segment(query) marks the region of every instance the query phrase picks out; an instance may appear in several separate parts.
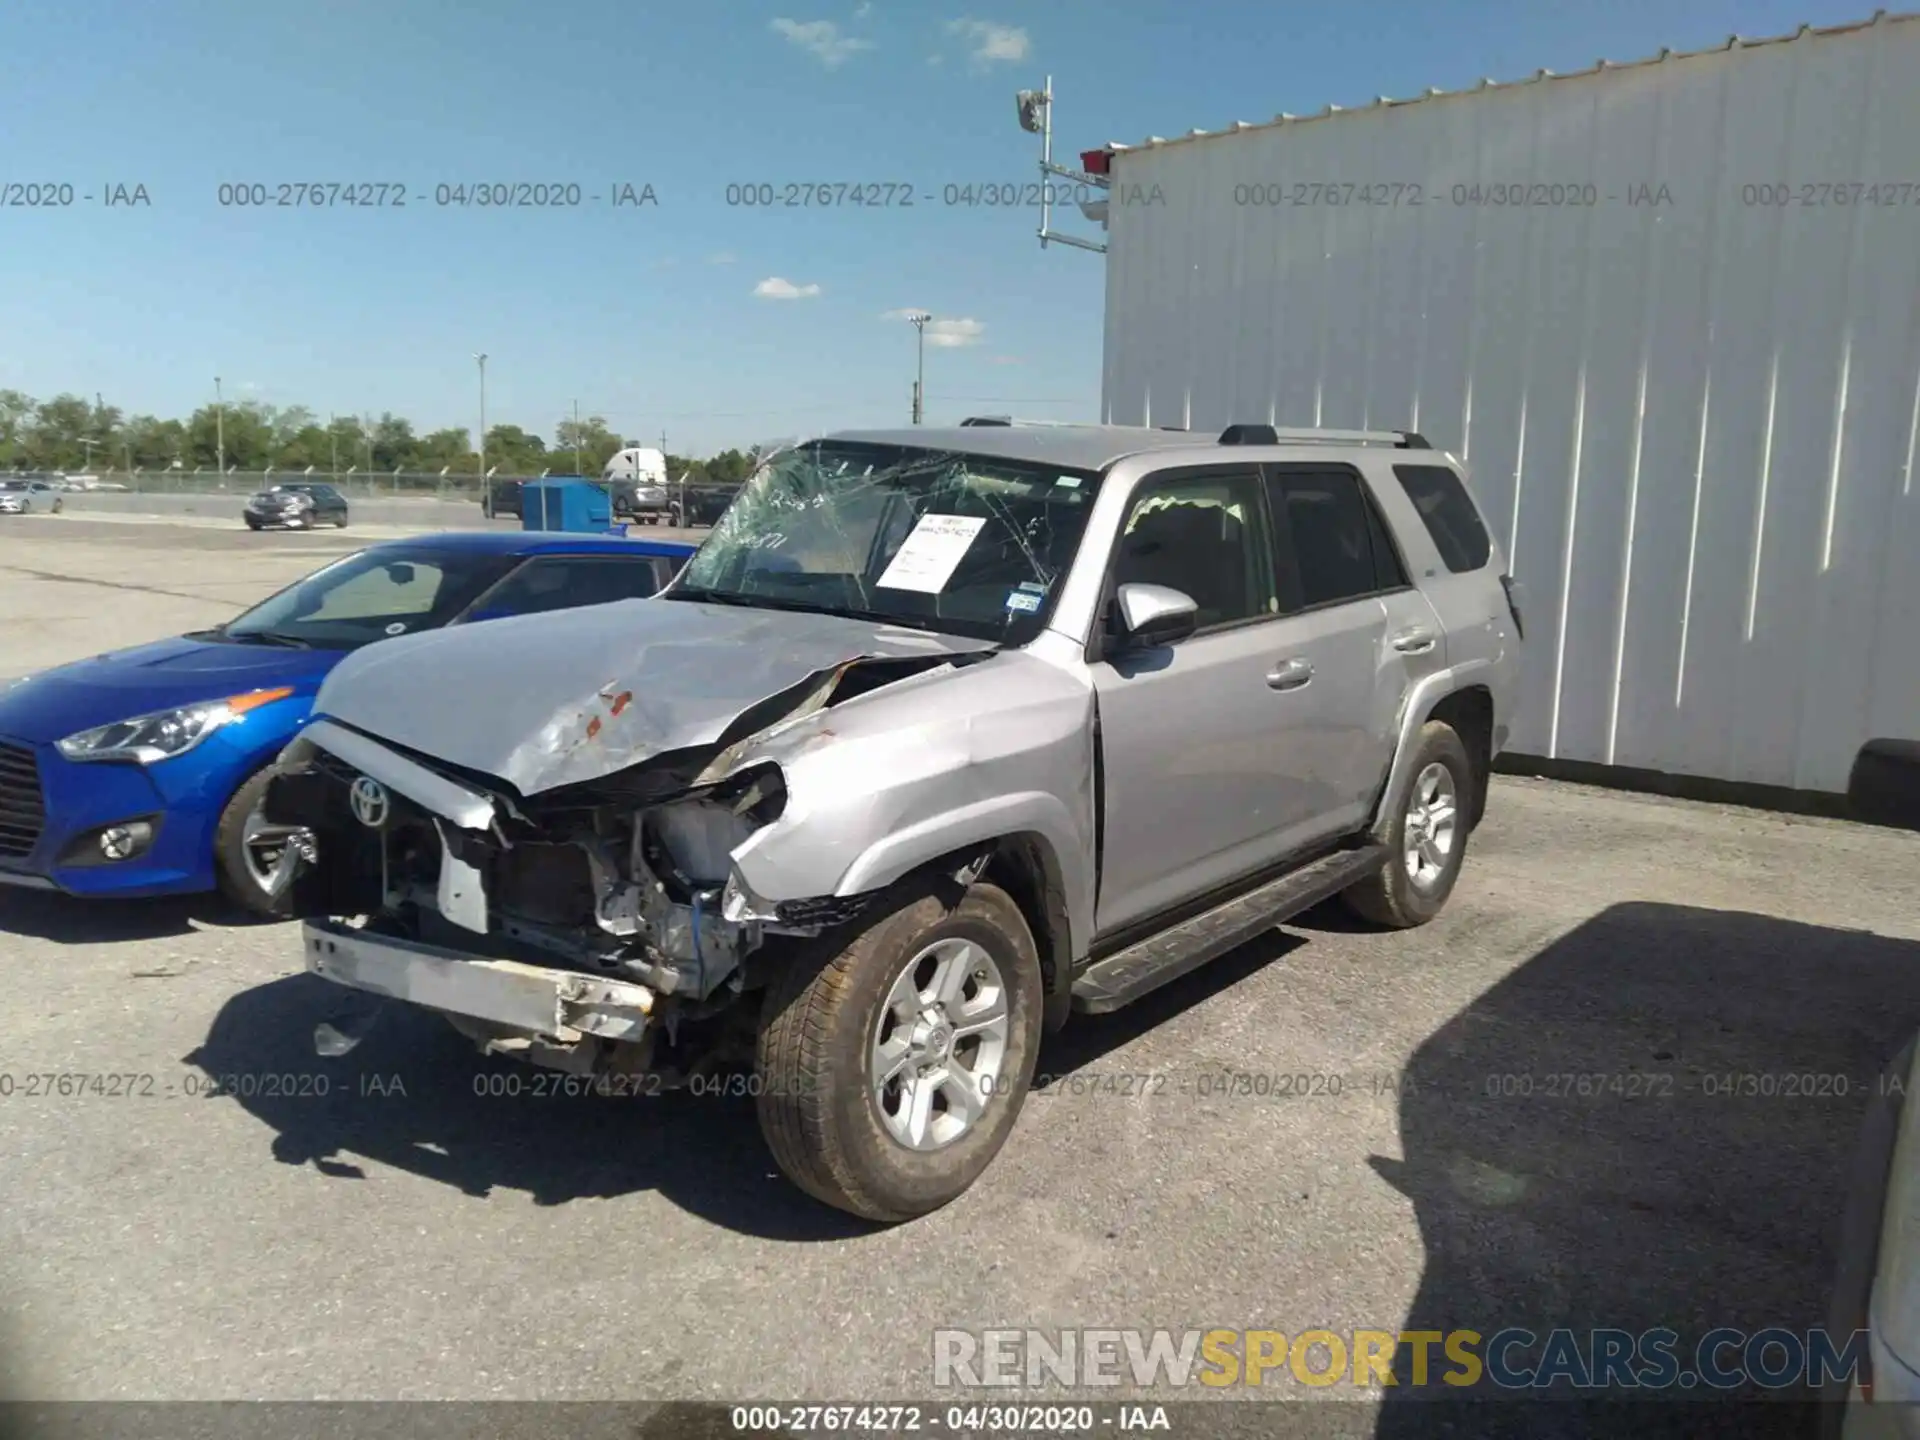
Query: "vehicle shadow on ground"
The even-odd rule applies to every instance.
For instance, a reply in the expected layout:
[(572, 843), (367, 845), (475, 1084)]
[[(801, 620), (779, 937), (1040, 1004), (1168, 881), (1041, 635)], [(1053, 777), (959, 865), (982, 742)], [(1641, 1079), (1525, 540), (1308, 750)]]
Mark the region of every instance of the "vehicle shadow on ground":
[[(391, 1166), (484, 1199), (497, 1190), (521, 1191), (543, 1207), (652, 1190), (709, 1222), (762, 1238), (799, 1242), (851, 1238), (876, 1228), (803, 1195), (780, 1174), (759, 1133), (752, 1099), (738, 1093), (586, 1094), (565, 1076), (483, 1056), (439, 1017), (404, 1005), (378, 1003), (302, 973), (244, 991), (223, 1005), (201, 1046), (188, 1056), (226, 1095), (273, 1130), (273, 1158), (346, 1182), (366, 1179), (365, 1162)], [(378, 1017), (358, 1045), (342, 1058), (320, 1058), (312, 1045), (316, 1024), (330, 1020), (342, 1028), (378, 1008)]]
[(276, 922), (248, 914), (213, 893), (151, 899), (85, 899), (54, 892), (0, 889), (0, 935), (10, 934), (72, 944), (133, 943), (189, 934), (204, 928), (247, 928)]
[[(1690, 1371), (1694, 1345), (1712, 1328), (1809, 1330), (1828, 1324), (1843, 1213), (1862, 1121), (1880, 1072), (1920, 1025), (1920, 943), (1739, 913), (1635, 902), (1613, 906), (1556, 941), (1443, 1025), (1411, 1057), (1398, 1106), (1403, 1160), (1373, 1156), (1372, 1167), (1415, 1205), (1426, 1265), (1402, 1332), (1524, 1328), (1543, 1338), (1562, 1326), (1585, 1338), (1594, 1329), (1678, 1331), (1678, 1360)], [(1526, 1404), (1495, 1392), (1460, 1415), (1439, 1347), (1424, 1390), (1412, 1384), (1410, 1351), (1402, 1347), (1375, 1434), (1393, 1439), (1436, 1434), (1448, 1420), (1474, 1436), (1771, 1434), (1807, 1422), (1801, 1405), (1751, 1406), (1733, 1417), (1701, 1405), (1708, 1388), (1666, 1389), (1607, 1417), (1560, 1397)], [(1536, 1364), (1541, 1350), (1512, 1351), (1515, 1366)]]

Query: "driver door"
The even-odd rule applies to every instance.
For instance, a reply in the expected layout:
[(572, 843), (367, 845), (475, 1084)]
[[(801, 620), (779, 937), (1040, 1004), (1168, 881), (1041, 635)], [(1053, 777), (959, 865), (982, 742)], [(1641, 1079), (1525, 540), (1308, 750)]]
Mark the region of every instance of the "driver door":
[(1289, 730), (1300, 698), (1270, 678), (1285, 658), (1264, 487), (1258, 468), (1237, 464), (1154, 475), (1137, 490), (1112, 564), (1109, 592), (1126, 582), (1166, 585), (1190, 595), (1198, 604), (1198, 630), (1175, 644), (1102, 658), (1091, 665), (1101, 735), (1104, 814), (1101, 872), (1095, 930), (1103, 937), (1281, 859), (1299, 808), (1289, 780)]

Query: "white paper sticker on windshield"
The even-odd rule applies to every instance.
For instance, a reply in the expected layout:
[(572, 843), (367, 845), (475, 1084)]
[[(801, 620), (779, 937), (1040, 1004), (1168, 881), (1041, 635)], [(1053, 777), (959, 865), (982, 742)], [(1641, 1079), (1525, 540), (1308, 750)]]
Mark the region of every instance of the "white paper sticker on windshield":
[(922, 516), (876, 584), (880, 587), (928, 593), (939, 593), (951, 577), (985, 523), (985, 518), (938, 514)]

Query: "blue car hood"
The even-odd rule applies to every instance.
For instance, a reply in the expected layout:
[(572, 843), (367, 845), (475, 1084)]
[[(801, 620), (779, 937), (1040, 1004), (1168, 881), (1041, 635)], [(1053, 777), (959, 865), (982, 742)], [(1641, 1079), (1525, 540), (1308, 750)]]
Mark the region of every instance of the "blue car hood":
[(0, 734), (31, 742), (49, 742), (87, 728), (146, 713), (260, 689), (288, 686), (309, 697), (347, 651), (305, 650), (177, 637), (107, 653), (38, 673), (30, 680), (0, 693)]

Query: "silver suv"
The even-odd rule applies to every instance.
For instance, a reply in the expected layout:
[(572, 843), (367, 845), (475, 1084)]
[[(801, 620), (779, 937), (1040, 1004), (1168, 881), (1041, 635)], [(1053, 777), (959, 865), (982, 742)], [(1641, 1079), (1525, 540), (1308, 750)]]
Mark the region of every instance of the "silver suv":
[[(1043, 1031), (1126, 1004), (1333, 895), (1384, 926), (1421, 925), (1448, 899), (1512, 719), (1522, 606), (1456, 462), (1413, 434), (1233, 427), (1217, 438), (1164, 430), (971, 422), (959, 428), (832, 434), (767, 460), (674, 583), (659, 596), (404, 637), (355, 652), (333, 671), (268, 790), (267, 819), (296, 828), (298, 865), (280, 900), (303, 920), (307, 968), (339, 985), (439, 1011), (486, 1051), (572, 1072), (580, 1086), (638, 1094), (720, 1076), (752, 1096), (777, 1162), (808, 1193), (863, 1217), (900, 1221), (952, 1201), (1003, 1145), (1026, 1096)], [(366, 1004), (346, 996), (317, 1035), (323, 1053), (344, 1053), (369, 1021)]]

